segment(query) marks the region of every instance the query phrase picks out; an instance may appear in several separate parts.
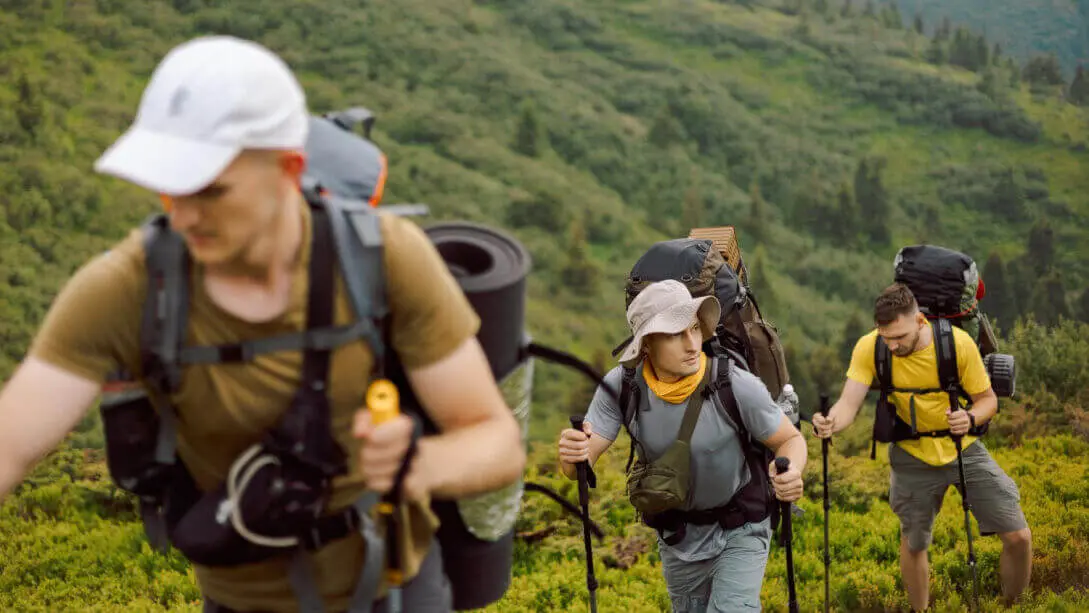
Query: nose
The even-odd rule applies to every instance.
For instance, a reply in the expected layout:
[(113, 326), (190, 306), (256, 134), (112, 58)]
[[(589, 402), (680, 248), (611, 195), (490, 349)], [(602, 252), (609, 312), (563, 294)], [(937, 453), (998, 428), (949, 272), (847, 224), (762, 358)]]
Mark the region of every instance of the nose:
[(173, 206), (170, 212), (170, 219), (172, 227), (176, 231), (185, 231), (197, 225), (200, 220), (200, 207), (198, 203), (192, 199), (186, 198), (175, 198), (173, 202)]
[(693, 351), (699, 349), (702, 342), (702, 334), (700, 328), (688, 329), (685, 338), (685, 343), (686, 349)]

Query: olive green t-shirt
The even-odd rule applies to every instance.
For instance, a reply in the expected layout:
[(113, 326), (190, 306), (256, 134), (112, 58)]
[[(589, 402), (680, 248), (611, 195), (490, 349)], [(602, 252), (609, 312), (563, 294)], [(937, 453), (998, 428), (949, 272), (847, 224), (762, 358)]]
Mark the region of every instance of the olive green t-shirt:
[[(253, 362), (189, 366), (173, 400), (178, 416), (178, 452), (200, 488), (210, 491), (222, 483), (234, 458), (261, 438), (285, 411), (301, 379), (302, 352), (296, 350), (259, 355)], [(138, 342), (142, 305), (147, 288), (141, 231), (135, 228), (127, 237), (80, 268), (58, 294), (32, 344), (30, 355), (100, 383), (118, 366), (140, 374)], [(391, 343), (407, 370), (441, 360), (477, 332), (480, 321), (424, 232), (414, 222), (382, 213), (384, 261), (391, 318)], [(305, 326), (312, 221), (308, 207), (302, 206), (304, 242), (293, 272), (290, 302), (284, 314), (270, 321), (250, 324), (216, 307), (204, 290), (200, 265), (192, 268), (187, 345), (225, 344), (302, 330)], [(364, 490), (357, 466), (360, 443), (350, 434), (354, 413), (363, 406), (373, 360), (368, 345), (362, 340), (337, 347), (331, 358), (328, 387), (334, 436), (349, 456), (349, 474), (336, 479), (330, 507), (337, 510), (351, 504)], [(229, 568), (194, 567), (201, 590), (209, 597), (231, 608), (276, 611), (297, 611), (288, 580), (286, 556), (259, 563)], [(320, 591), (331, 609), (346, 609), (363, 563), (365, 547), (361, 536), (356, 533), (323, 547), (312, 557)], [(437, 527), (437, 520), (424, 503), (406, 505), (401, 511), (407, 577), (415, 574)], [(344, 285), (338, 275), (334, 322), (341, 325), (355, 319)]]

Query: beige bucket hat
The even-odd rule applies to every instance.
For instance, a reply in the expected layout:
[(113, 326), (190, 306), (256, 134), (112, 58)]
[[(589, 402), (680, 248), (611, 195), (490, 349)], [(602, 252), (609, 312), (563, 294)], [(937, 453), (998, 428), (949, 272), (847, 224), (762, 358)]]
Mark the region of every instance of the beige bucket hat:
[(617, 360), (625, 366), (632, 366), (640, 357), (644, 338), (649, 334), (659, 333), (674, 334), (682, 331), (690, 325), (694, 317), (698, 317), (702, 332), (705, 339), (713, 335), (722, 310), (715, 296), (693, 298), (685, 284), (675, 280), (664, 280), (647, 285), (631, 303), (627, 311), (628, 323), (634, 337)]

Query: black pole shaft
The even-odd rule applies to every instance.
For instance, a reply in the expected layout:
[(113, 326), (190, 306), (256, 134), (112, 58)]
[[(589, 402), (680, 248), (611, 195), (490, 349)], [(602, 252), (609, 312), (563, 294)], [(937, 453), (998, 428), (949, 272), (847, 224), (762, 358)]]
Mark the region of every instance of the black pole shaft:
[[(830, 561), (829, 538), (829, 523), (830, 503), (828, 481), (828, 462), (830, 439), (824, 438), (822, 442), (822, 473), (823, 495), (824, 525), (824, 612), (828, 613), (830, 609)], [(829, 404), (829, 398), (827, 394), (820, 394), (820, 413), (827, 418), (830, 409)]]
[(962, 455), (962, 442), (960, 436), (953, 437), (956, 446), (959, 477), (961, 485), (962, 502), (962, 506), (964, 514), (964, 521), (967, 540), (968, 558), (968, 563), (972, 577), (973, 587), (973, 610), (979, 611), (979, 592), (978, 575), (973, 545), (973, 538), (969, 514), (970, 508), (967, 496), (966, 481), (964, 473)]
[[(979, 593), (978, 576), (973, 545), (973, 538), (969, 514), (971, 508), (968, 499), (967, 488), (963, 465), (962, 448), (962, 436), (951, 436), (954, 442), (957, 454), (957, 461), (962, 500), (962, 504), (967, 542), (969, 568), (972, 576), (973, 588), (973, 610), (979, 611)], [(948, 394), (952, 410), (966, 410), (959, 402), (955, 391), (950, 390)]]
[[(787, 576), (789, 599), (789, 613), (798, 613), (798, 605), (797, 601), (792, 550), (792, 527), (791, 506), (790, 502), (780, 502), (783, 537), (786, 549)], [(775, 459), (776, 475), (781, 474), (787, 471), (790, 463), (789, 458), (780, 456)]]
[[(597, 583), (594, 571), (589, 509), (589, 465), (585, 460), (576, 464), (579, 498), (581, 508), (587, 573), (587, 586), (589, 593), (590, 609), (591, 613), (597, 613), (597, 606), (596, 595)], [(571, 427), (581, 432), (583, 428), (583, 418), (579, 416), (570, 416)]]

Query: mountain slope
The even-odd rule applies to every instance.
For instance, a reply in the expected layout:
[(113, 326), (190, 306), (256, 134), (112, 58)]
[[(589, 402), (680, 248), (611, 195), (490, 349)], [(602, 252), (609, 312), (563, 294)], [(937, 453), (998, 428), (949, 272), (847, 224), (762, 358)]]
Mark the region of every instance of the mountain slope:
[(1056, 53), (1068, 79), (1079, 63), (1089, 64), (1089, 0), (955, 0), (951, 1), (933, 0), (897, 0), (906, 20), (920, 14), (929, 26), (927, 32), (932, 34), (934, 27), (947, 17), (954, 25), (964, 25), (979, 33), (986, 33), (988, 39), (999, 44), (1010, 54), (1023, 62), (1036, 54)]
[[(52, 297), (72, 270), (159, 207), (154, 196), (91, 172), (92, 162), (130, 121), (149, 73), (169, 47), (198, 34), (230, 33), (259, 40), (283, 55), (300, 74), (315, 113), (361, 104), (378, 112), (375, 139), (392, 161), (386, 202), (428, 202), (436, 220), (467, 219), (509, 229), (534, 255), (526, 323), (535, 338), (610, 368), (608, 352), (625, 334), (621, 286), (631, 264), (653, 241), (683, 235), (693, 226), (736, 224), (762, 308), (780, 328), (806, 412), (814, 408), (818, 387), (835, 392), (843, 375), (845, 346), (865, 329), (874, 294), (889, 282), (896, 248), (922, 240), (964, 249), (984, 268), (988, 294), (982, 303), (1011, 339), (1029, 396), (1003, 408), (997, 442), (1013, 445), (1055, 430), (1087, 436), (1084, 328), (1056, 325), (1062, 316), (1089, 316), (1089, 110), (1070, 105), (1056, 89), (1023, 83), (1018, 65), (993, 60), (972, 70), (928, 61), (934, 42), (855, 2), (851, 15), (809, 10), (818, 0), (651, 2), (647, 0), (268, 0), (257, 9), (215, 0), (103, 0), (83, 2), (0, 2), (0, 381), (15, 367)], [(30, 610), (99, 604), (105, 611), (192, 605), (196, 593), (183, 560), (147, 553), (127, 501), (102, 481), (100, 456), (65, 451), (25, 485), (19, 504), (0, 513), (3, 536), (20, 553), (9, 606)], [(1045, 536), (1038, 553), (1043, 590), (1078, 589), (1086, 545), (1084, 479), (1037, 466), (1039, 458), (1084, 453), (1082, 441), (1069, 438), (1036, 440), (1027, 451), (1005, 450), (1003, 459), (1019, 467)], [(885, 492), (880, 467), (836, 457), (843, 497), (838, 522), (875, 528), (866, 540), (839, 531), (836, 599), (847, 608), (901, 602), (887, 536), (895, 525), (873, 502)], [(519, 550), (520, 583), (509, 600), (530, 611), (582, 604), (574, 527), (566, 526), (559, 542)], [(534, 454), (531, 478), (553, 479), (550, 444), (567, 414), (583, 409), (590, 390), (574, 373), (542, 364), (537, 370), (532, 437), (545, 442)], [(630, 572), (608, 571), (609, 607), (660, 606), (665, 596), (655, 556), (643, 555)], [(607, 546), (647, 546), (622, 497), (621, 474), (614, 465), (594, 507), (621, 537)], [(953, 499), (944, 517), (938, 591), (957, 600), (964, 578)], [(818, 576), (816, 499), (799, 529), (807, 582)], [(1043, 610), (1075, 610), (1085, 596), (1043, 594), (1033, 601)], [(775, 606), (782, 604), (781, 552), (775, 552), (766, 591)], [(70, 444), (101, 447), (93, 412)], [(859, 456), (866, 425), (858, 424), (852, 440), (837, 440), (836, 454)], [(30, 526), (52, 547), (46, 556), (12, 536)], [(551, 509), (532, 504), (526, 515), (527, 531), (555, 521)], [(998, 550), (981, 544), (981, 565), (993, 572)], [(848, 572), (848, 562), (859, 552), (874, 565)], [(1064, 332), (1053, 342), (1034, 320)], [(78, 589), (48, 578), (56, 575), (77, 578)], [(96, 602), (105, 584), (113, 600)]]
[[(865, 319), (866, 305), (890, 277), (889, 266), (897, 246), (925, 239), (966, 250), (982, 264), (993, 251), (1011, 269), (1009, 287), (992, 288), (996, 296), (1027, 296), (1009, 312), (1053, 319), (1055, 309), (1071, 314), (1089, 275), (1083, 246), (1089, 213), (1087, 112), (1052, 96), (1029, 94), (1007, 65), (980, 74), (923, 61), (930, 40), (864, 16), (817, 18), (789, 6), (695, 1), (668, 7), (641, 1), (454, 2), (272, 2), (256, 13), (207, 2), (115, 0), (95, 5), (20, 5), (0, 15), (6, 83), (0, 90), (3, 135), (1, 180), (8, 194), (0, 250), (0, 373), (10, 370), (66, 273), (157, 206), (154, 197), (89, 171), (94, 158), (129, 121), (146, 75), (170, 46), (200, 33), (225, 32), (256, 38), (281, 53), (300, 73), (315, 112), (363, 103), (378, 112), (376, 138), (392, 161), (387, 201), (428, 201), (439, 219), (464, 218), (509, 227), (531, 250), (536, 268), (530, 282), (529, 324), (535, 336), (601, 362), (624, 333), (619, 285), (635, 257), (654, 240), (685, 234), (692, 225), (737, 224), (764, 305), (795, 356), (791, 368), (807, 395), (829, 361), (816, 349), (840, 344), (849, 315)], [(1029, 230), (1046, 216), (1052, 232), (1044, 267), (1027, 251)], [(566, 398), (572, 377), (548, 367), (539, 378), (545, 395)], [(521, 126), (535, 145), (520, 154), (513, 143)]]

